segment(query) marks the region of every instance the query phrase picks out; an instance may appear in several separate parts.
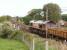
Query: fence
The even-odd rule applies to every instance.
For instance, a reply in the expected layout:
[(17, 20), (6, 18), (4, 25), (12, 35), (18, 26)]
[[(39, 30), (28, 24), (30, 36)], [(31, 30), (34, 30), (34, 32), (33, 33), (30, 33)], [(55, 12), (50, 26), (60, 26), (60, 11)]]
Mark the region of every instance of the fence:
[[(22, 37), (22, 41), (23, 41), (28, 45), (29, 49), (30, 50), (47, 50), (45, 49), (46, 47), (46, 39), (44, 38), (42, 38), (36, 35), (31, 34), (24, 32), (24, 35)], [(67, 50), (67, 46), (66, 43), (62, 43), (61, 41), (57, 41), (52, 39), (47, 39), (48, 43), (48, 47), (47, 45), (48, 50)]]

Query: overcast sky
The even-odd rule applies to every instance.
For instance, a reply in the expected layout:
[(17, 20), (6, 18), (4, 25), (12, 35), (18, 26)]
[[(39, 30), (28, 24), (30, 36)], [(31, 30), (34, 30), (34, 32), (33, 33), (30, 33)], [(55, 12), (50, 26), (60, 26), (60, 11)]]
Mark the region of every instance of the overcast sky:
[(18, 16), (23, 16), (27, 15), (28, 11), (30, 11), (32, 9), (37, 9), (41, 8), (42, 9), (44, 4), (51, 3), (56, 3), (63, 9), (63, 13), (67, 13), (66, 9), (67, 11), (67, 0), (0, 0), (0, 17), (1, 15), (5, 15)]

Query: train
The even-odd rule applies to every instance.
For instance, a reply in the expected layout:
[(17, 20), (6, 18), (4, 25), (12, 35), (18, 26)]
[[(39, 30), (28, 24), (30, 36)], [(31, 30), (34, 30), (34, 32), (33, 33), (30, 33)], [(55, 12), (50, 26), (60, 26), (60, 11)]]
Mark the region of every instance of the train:
[[(45, 37), (46, 36), (46, 32), (47, 30), (47, 36), (50, 37), (48, 36), (50, 35), (54, 37), (57, 37), (62, 39), (67, 40), (67, 30), (64, 29), (60, 27), (58, 27), (58, 25), (52, 21), (48, 21), (38, 20), (31, 20), (30, 23), (30, 27), (29, 28), (30, 32), (32, 32), (38, 34), (43, 37)], [(63, 22), (61, 26), (63, 27), (64, 23)], [(48, 29), (46, 30), (46, 27)]]

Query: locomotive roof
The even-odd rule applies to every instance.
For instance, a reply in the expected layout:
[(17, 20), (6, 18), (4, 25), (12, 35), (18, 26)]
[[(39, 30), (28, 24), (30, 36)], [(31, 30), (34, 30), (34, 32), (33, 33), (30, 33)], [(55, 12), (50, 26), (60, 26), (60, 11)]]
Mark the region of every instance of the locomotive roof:
[(30, 23), (33, 23), (37, 20), (31, 20)]
[(49, 21), (37, 20), (39, 21), (33, 20), (31, 20), (30, 23), (34, 23), (41, 24), (45, 24), (49, 22)]

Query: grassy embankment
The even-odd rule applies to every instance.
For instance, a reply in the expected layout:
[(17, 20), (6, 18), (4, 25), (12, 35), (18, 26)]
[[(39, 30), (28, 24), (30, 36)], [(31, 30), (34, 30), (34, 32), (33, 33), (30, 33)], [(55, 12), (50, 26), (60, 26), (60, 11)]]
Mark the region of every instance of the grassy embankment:
[(12, 40), (4, 39), (0, 38), (0, 50), (28, 50), (28, 48), (24, 42), (21, 42), (16, 40)]
[[(34, 48), (35, 50), (45, 50), (45, 38), (42, 38), (39, 36), (34, 34), (30, 34), (30, 33), (28, 33), (26, 34), (27, 36), (26, 36), (26, 39), (27, 39), (28, 43), (30, 43), (30, 47), (33, 46), (33, 45), (31, 45), (31, 44), (33, 44), (33, 39), (34, 39)], [(50, 40), (49, 38), (48, 41), (50, 43), (48, 45), (50, 46), (48, 47), (49, 50), (57, 50), (57, 48), (55, 47), (56, 41)], [(26, 33), (26, 32), (25, 32)], [(27, 34), (28, 34), (28, 35)]]

